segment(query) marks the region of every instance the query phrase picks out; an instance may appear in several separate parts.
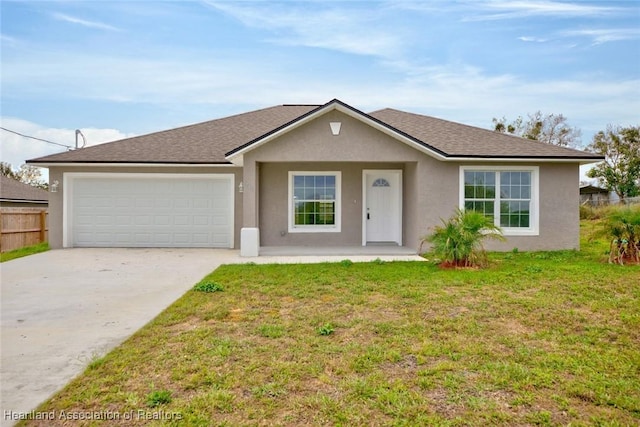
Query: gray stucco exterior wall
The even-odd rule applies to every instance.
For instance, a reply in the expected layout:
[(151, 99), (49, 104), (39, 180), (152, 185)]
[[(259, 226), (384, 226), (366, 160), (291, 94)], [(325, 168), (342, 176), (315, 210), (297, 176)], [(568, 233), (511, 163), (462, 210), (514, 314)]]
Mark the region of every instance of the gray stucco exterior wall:
[[(249, 170), (259, 171), (253, 176), (245, 174), (245, 179), (251, 179), (260, 184), (260, 190), (255, 194), (245, 194), (245, 200), (255, 201), (262, 246), (295, 245), (359, 245), (362, 241), (362, 169), (401, 169), (403, 173), (403, 245), (417, 249), (421, 248), (421, 238), (444, 219), (448, 218), (459, 205), (460, 166), (507, 166), (515, 163), (465, 162), (440, 161), (337, 111), (333, 111), (244, 155), (245, 167), (250, 164)], [(517, 166), (539, 166), (539, 236), (507, 236), (505, 242), (488, 242), (487, 247), (493, 250), (507, 251), (516, 248), (522, 250), (579, 249), (578, 183), (580, 166), (576, 163), (535, 163), (517, 162)], [(342, 217), (343, 225), (341, 233), (302, 233), (293, 235), (287, 232), (288, 210), (287, 189), (288, 171), (316, 171), (342, 171)], [(340, 135), (331, 135), (329, 123), (333, 121), (341, 121), (342, 127)]]
[[(408, 238), (407, 246), (417, 247), (417, 241), (414, 237), (418, 226), (415, 216), (418, 176), (418, 162), (424, 168), (437, 161), (349, 116), (333, 111), (244, 155), (245, 180), (259, 183), (260, 188), (257, 199), (245, 189), (245, 205), (255, 200), (258, 206), (254, 211), (259, 212), (258, 226), (260, 230), (261, 246), (299, 245), (362, 245), (362, 178), (364, 169), (384, 169), (403, 170), (403, 242)], [(338, 233), (288, 233), (288, 171), (342, 171), (342, 231)], [(329, 122), (341, 122), (340, 135), (332, 135)], [(248, 170), (259, 170), (255, 178), (245, 172)]]
[[(405, 165), (392, 163), (315, 163), (261, 163), (260, 168), (260, 176), (261, 188), (259, 200), (260, 209), (259, 224), (262, 246), (358, 246), (362, 244), (362, 196), (363, 192), (362, 183), (363, 169), (379, 169), (402, 170)], [(340, 232), (304, 233), (288, 233), (288, 171), (340, 171), (342, 178), (341, 205), (342, 224)]]
[[(363, 214), (363, 170), (389, 169), (402, 171), (402, 241), (404, 246), (419, 249), (421, 237), (427, 234), (433, 226), (441, 224), (441, 218), (448, 218), (459, 205), (461, 165), (475, 166), (502, 165), (539, 166), (539, 236), (509, 236), (505, 242), (487, 242), (488, 249), (507, 251), (516, 248), (523, 251), (534, 250), (579, 249), (579, 163), (524, 162), (508, 163), (442, 161), (420, 151), (352, 117), (332, 109), (328, 113), (243, 154), (243, 167), (203, 167), (199, 166), (159, 167), (110, 166), (50, 167), (50, 182), (57, 180), (62, 184), (64, 172), (198, 174), (233, 173), (235, 177), (234, 202), (234, 240), (236, 248), (240, 246), (240, 230), (244, 227), (255, 227), (260, 229), (260, 242), (261, 246), (298, 245), (356, 246), (362, 244)], [(288, 171), (340, 171), (342, 175), (342, 223), (340, 233), (289, 233), (288, 225)], [(63, 244), (63, 198), (65, 189), (62, 185), (58, 193), (51, 193), (49, 203), (50, 244), (52, 248), (61, 248)], [(340, 135), (332, 135), (329, 122), (341, 122)], [(243, 182), (243, 194), (238, 192), (238, 185)]]

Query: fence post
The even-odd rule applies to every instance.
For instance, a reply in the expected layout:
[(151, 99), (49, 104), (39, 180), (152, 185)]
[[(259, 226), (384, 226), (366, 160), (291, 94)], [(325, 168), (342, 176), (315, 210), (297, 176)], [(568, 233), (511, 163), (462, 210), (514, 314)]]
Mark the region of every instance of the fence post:
[(46, 212), (47, 211), (44, 210), (40, 211), (40, 234), (39, 239), (40, 237), (40, 243), (44, 242), (46, 238)]

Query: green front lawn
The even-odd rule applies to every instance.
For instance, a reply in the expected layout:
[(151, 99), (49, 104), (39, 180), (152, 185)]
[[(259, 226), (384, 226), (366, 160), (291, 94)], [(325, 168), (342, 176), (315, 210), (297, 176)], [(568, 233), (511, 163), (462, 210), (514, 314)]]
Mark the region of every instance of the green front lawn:
[[(191, 291), (115, 350), (90, 364), (86, 372), (38, 409), (68, 414), (109, 413), (119, 415), (121, 425), (292, 425), (638, 425), (640, 421), (640, 266), (606, 265), (605, 243), (584, 241), (584, 251), (493, 254), (487, 270), (442, 270), (431, 263), (390, 263), (294, 265), (224, 265), (205, 279), (220, 286), (202, 286), (213, 293)], [(46, 420), (28, 425), (62, 425), (66, 422)], [(99, 421), (76, 422), (72, 425), (101, 425)], [(104, 425), (118, 424), (113, 419), (104, 421)], [(585, 223), (585, 237), (592, 227)]]
[(39, 244), (18, 249), (6, 252), (0, 254), (0, 262), (10, 261), (11, 260), (31, 255), (49, 250), (49, 246), (48, 242), (44, 242)]

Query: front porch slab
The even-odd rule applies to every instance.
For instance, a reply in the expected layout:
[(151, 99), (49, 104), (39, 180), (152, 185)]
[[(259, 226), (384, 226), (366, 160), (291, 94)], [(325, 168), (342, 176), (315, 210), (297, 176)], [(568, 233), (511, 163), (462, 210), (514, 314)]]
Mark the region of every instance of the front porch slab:
[(364, 246), (329, 246), (325, 247), (319, 246), (266, 246), (260, 247), (260, 256), (340, 256), (346, 257), (357, 256), (380, 257), (384, 256), (413, 257), (420, 258), (415, 249), (403, 246), (391, 245), (380, 245), (375, 244)]

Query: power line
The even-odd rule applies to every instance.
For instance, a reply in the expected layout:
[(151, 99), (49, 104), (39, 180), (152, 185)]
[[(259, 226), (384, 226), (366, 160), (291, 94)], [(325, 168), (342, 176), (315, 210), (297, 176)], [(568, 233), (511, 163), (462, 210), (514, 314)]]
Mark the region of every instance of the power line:
[(73, 149), (73, 147), (71, 146), (55, 142), (39, 138), (27, 135), (2, 127), (0, 127), (0, 129), (23, 137), (32, 139), (55, 145), (64, 147), (69, 149)]

